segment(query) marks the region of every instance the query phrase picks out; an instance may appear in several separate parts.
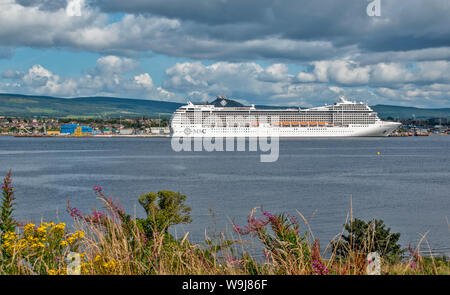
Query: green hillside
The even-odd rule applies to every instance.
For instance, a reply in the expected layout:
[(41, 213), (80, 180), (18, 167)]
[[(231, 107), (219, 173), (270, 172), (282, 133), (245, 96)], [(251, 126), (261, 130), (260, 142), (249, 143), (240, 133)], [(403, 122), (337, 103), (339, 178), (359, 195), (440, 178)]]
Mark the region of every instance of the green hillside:
[(432, 109), (419, 108), (411, 107), (407, 107), (387, 105), (377, 105), (372, 107), (374, 111), (376, 111), (381, 118), (386, 118), (391, 117), (395, 119), (407, 119), (414, 118), (418, 119), (441, 118), (450, 118), (450, 108)]
[(33, 96), (10, 94), (0, 94), (0, 116), (30, 117), (34, 116), (61, 117), (102, 117), (106, 118), (111, 117), (135, 117), (144, 116), (154, 117), (160, 115), (163, 117), (169, 117), (181, 104), (172, 102), (120, 98), (104, 97), (91, 97), (73, 98), (69, 99), (43, 96)]
[[(12, 94), (0, 94), (0, 116), (29, 117), (93, 117), (101, 117), (105, 118), (116, 117), (138, 117), (142, 116), (167, 118), (182, 104), (178, 103), (161, 101), (106, 97), (93, 97), (71, 98), (70, 99), (44, 96), (39, 96)], [(390, 117), (397, 119), (406, 119), (414, 117), (418, 119), (437, 118), (450, 118), (450, 108), (434, 109), (423, 109), (419, 108), (385, 105), (377, 105), (372, 107), (379, 115), (383, 119)], [(269, 106), (256, 106), (259, 108), (266, 108)]]

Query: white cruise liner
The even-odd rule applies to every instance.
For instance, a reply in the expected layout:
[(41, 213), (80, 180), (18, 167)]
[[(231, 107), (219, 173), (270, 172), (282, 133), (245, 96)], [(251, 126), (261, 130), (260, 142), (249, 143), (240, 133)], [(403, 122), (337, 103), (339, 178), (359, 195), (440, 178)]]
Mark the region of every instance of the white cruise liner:
[[(344, 97), (340, 97), (341, 101), (334, 104), (306, 109), (296, 108), (274, 109), (262, 108), (258, 109), (253, 105), (249, 107), (240, 106), (236, 107), (226, 106), (231, 101), (219, 96), (215, 104), (194, 104), (190, 102), (176, 110), (172, 117), (171, 126), (173, 137), (251, 137), (262, 136), (272, 137), (276, 136), (281, 137), (376, 137), (387, 136), (399, 127), (402, 123), (382, 121), (377, 115), (367, 104), (348, 101)], [(220, 106), (216, 105), (218, 101)]]

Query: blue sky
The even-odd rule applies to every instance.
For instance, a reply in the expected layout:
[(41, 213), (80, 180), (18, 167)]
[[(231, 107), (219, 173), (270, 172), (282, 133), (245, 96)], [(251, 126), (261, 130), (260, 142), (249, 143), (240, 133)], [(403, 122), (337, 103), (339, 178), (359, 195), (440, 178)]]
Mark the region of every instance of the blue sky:
[[(249, 104), (294, 105), (311, 106), (334, 102), (340, 95), (374, 104), (388, 104), (427, 107), (450, 107), (450, 2), (446, 0), (412, 0), (408, 1), (382, 0), (313, 1), (293, 0), (151, 0), (0, 0), (0, 92), (72, 97), (97, 95), (173, 101), (210, 100), (217, 95), (225, 95)], [(380, 8), (380, 16), (368, 16), (367, 7), (371, 2)]]

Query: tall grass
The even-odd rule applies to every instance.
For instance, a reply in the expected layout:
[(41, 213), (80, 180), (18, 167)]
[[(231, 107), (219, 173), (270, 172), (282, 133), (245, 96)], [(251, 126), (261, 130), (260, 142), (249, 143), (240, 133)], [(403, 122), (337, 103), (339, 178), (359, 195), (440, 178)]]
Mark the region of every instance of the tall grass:
[[(2, 231), (0, 250), (0, 274), (65, 274), (74, 262), (67, 259), (70, 253), (80, 253), (80, 270), (83, 275), (111, 274), (118, 275), (149, 275), (178, 274), (235, 275), (243, 274), (260, 275), (357, 275), (366, 274), (367, 263), (366, 259), (374, 241), (374, 231), (366, 231), (361, 247), (350, 246), (342, 256), (329, 244), (322, 250), (319, 240), (315, 239), (307, 220), (298, 211), (298, 216), (307, 228), (307, 232), (300, 232), (300, 223), (296, 217), (282, 214), (273, 214), (256, 208), (250, 212), (246, 225), (242, 226), (232, 223), (233, 232), (216, 234), (213, 239), (206, 236), (203, 243), (192, 243), (187, 232), (182, 238), (176, 239), (164, 228), (152, 231), (150, 235), (142, 229), (138, 220), (127, 215), (118, 202), (106, 197), (101, 193), (98, 198), (105, 204), (102, 212), (95, 210), (86, 216), (68, 204), (67, 212), (74, 218), (74, 227), (69, 231), (64, 223), (49, 223), (18, 225), (12, 221), (10, 214), (3, 219), (14, 226)], [(450, 266), (446, 258), (424, 257), (420, 254), (421, 243), (426, 241), (425, 236), (415, 248), (410, 247), (407, 255), (396, 260), (381, 259), (381, 274), (450, 274)], [(264, 255), (262, 259), (253, 257), (246, 249), (248, 245), (256, 242), (261, 245)], [(11, 190), (10, 175), (5, 181), (9, 193)], [(337, 235), (335, 242), (342, 238), (342, 233)]]

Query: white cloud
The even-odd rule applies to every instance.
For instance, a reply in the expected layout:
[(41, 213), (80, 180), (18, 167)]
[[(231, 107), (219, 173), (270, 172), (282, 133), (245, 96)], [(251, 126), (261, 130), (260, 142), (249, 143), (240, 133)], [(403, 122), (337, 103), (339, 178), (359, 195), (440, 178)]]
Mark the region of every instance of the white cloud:
[(0, 84), (1, 90), (7, 92), (29, 93), (67, 97), (82, 96), (117, 96), (135, 98), (142, 98), (158, 100), (180, 100), (179, 96), (172, 93), (161, 87), (155, 87), (152, 79), (149, 73), (140, 73), (129, 77), (127, 74), (136, 70), (139, 68), (137, 62), (128, 58), (121, 58), (114, 56), (106, 56), (98, 59), (95, 67), (91, 69), (87, 70), (88, 74), (76, 79), (68, 77), (62, 77), (45, 68), (41, 65), (37, 64), (33, 66), (26, 72), (22, 73), (12, 70), (5, 71), (2, 76), (15, 81), (14, 83), (6, 83)]
[(449, 105), (450, 91), (449, 85), (436, 84), (421, 86), (419, 87), (413, 84), (405, 84), (398, 88), (386, 88), (382, 87), (373, 89), (378, 99), (378, 103), (394, 104), (399, 105), (422, 107), (441, 107)]
[(178, 63), (165, 71), (169, 79), (164, 81), (163, 86), (171, 90), (191, 94), (198, 98), (205, 100), (217, 95), (238, 96), (245, 99), (247, 95), (256, 96), (271, 95), (277, 93), (282, 93), (289, 82), (289, 77), (286, 65), (280, 64), (271, 65), (265, 68), (256, 63), (239, 63), (219, 62), (206, 66), (199, 62), (192, 63)]
[(411, 68), (405, 63), (381, 63), (370, 65), (361, 66), (357, 63), (349, 60), (334, 60), (332, 61), (324, 61), (312, 62), (313, 70), (310, 72), (300, 72), (297, 76), (297, 81), (309, 83), (313, 82), (332, 83), (349, 86), (356, 85), (378, 86), (376, 85), (392, 86), (403, 83), (431, 83), (443, 81), (450, 82), (450, 62), (446, 61), (426, 61), (418, 62)]
[(389, 104), (402, 104), (406, 101), (418, 105), (426, 102), (430, 105), (434, 104), (433, 100), (442, 105), (448, 105), (449, 91), (448, 84), (435, 82), (449, 79), (449, 63), (445, 61), (424, 62), (416, 63), (415, 67), (409, 68), (408, 64), (394, 63), (381, 63), (373, 65), (360, 66), (358, 63), (347, 60), (312, 62), (312, 72), (300, 72), (295, 76), (289, 74), (287, 66), (283, 64), (274, 64), (266, 67), (253, 63), (234, 63), (220, 62), (209, 65), (205, 65), (199, 62), (189, 63), (178, 63), (166, 71), (168, 78), (164, 83), (164, 87), (172, 91), (186, 93), (193, 100), (207, 100), (221, 94), (234, 98), (245, 99), (253, 103), (278, 104), (287, 104), (309, 106), (331, 103), (341, 95), (345, 95), (354, 100), (362, 100), (374, 104), (380, 103)]
[(152, 79), (148, 73), (143, 73), (145, 74), (139, 74), (141, 75), (134, 76), (134, 81), (135, 79), (136, 84), (141, 85), (146, 88), (150, 88), (149, 89), (153, 88), (153, 83)]
[(30, 68), (23, 78), (23, 82), (28, 85), (38, 87), (47, 85), (47, 83), (51, 81), (56, 82), (59, 80), (59, 76), (55, 75), (40, 65), (34, 65), (34, 66)]
[[(152, 52), (166, 55), (196, 59), (223, 60), (231, 61), (268, 60), (272, 62), (298, 62), (328, 60), (337, 60), (349, 57), (363, 65), (367, 64), (450, 59), (450, 48), (448, 42), (450, 8), (446, 0), (429, 0), (424, 8), (419, 0), (411, 0), (412, 4), (406, 5), (398, 1), (384, 1), (382, 18), (373, 18), (365, 16), (365, 4), (358, 0), (348, 1), (344, 4), (329, 0), (312, 3), (298, 0), (276, 1), (241, 1), (237, 0), (219, 1), (196, 1), (196, 6), (185, 0), (144, 1), (140, 0), (116, 1), (85, 1), (90, 5), (84, 5), (80, 16), (67, 16), (65, 0), (0, 0), (0, 39), (5, 49), (3, 56), (11, 56), (12, 48), (28, 46), (37, 48), (54, 47), (133, 57)], [(347, 71), (335, 73), (335, 79), (347, 84), (358, 79), (364, 80), (363, 74), (350, 66), (346, 69), (338, 65), (338, 69)], [(121, 19), (112, 21), (106, 11), (126, 12)], [(300, 75), (299, 81), (312, 82), (311, 76)], [(328, 69), (332, 76), (333, 65)], [(78, 0), (70, 3), (83, 3)]]
[(129, 72), (136, 70), (138, 66), (137, 62), (129, 58), (122, 58), (115, 56), (105, 56), (98, 59), (96, 65), (95, 72), (100, 75), (105, 76), (117, 74), (121, 74)]
[(204, 101), (213, 99), (217, 95), (224, 95), (245, 103), (287, 105), (315, 106), (336, 101), (339, 95), (343, 95), (355, 100), (367, 101), (372, 104), (400, 104), (416, 106), (448, 106), (450, 94), (449, 77), (449, 62), (443, 61), (423, 62), (411, 64), (397, 63), (383, 63), (361, 66), (354, 62), (347, 60), (324, 61), (311, 63), (309, 72), (302, 71), (296, 74), (291, 74), (287, 65), (279, 63), (263, 66), (254, 62), (242, 63), (218, 62), (207, 65), (200, 62), (177, 63), (166, 70), (167, 79), (160, 85), (155, 85), (150, 73), (142, 70), (138, 62), (129, 58), (113, 56), (104, 56), (98, 59), (94, 67), (85, 71), (86, 74), (79, 78), (73, 78), (54, 73), (49, 69), (38, 64), (23, 72), (12, 69), (5, 71), (2, 76), (6, 82), (0, 82), (0, 91), (20, 93), (28, 93), (68, 97), (81, 96), (111, 96), (179, 101), (190, 99), (194, 101)]

